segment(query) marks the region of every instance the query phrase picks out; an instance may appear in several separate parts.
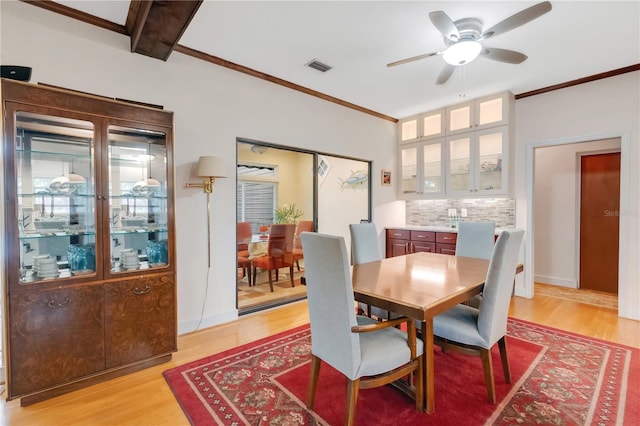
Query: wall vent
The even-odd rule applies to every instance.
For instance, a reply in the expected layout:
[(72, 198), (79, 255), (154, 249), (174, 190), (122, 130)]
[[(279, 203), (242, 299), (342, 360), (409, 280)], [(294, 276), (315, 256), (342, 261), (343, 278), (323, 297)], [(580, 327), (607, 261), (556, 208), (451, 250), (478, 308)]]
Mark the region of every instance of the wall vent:
[(332, 67), (314, 59), (305, 65), (309, 67), (317, 70), (321, 72), (325, 72), (331, 69), (332, 69)]

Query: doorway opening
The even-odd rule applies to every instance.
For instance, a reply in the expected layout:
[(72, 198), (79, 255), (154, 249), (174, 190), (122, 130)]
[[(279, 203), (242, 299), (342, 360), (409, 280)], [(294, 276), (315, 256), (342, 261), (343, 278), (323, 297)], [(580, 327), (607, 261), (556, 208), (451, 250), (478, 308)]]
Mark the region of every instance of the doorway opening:
[[(369, 161), (298, 149), (246, 139), (237, 139), (237, 221), (238, 227), (237, 308), (241, 315), (277, 306), (306, 298), (306, 288), (304, 284), (304, 255), (299, 242), (299, 232), (304, 229), (342, 236), (350, 247), (348, 224), (371, 219), (371, 184), (369, 178), (371, 165)], [(264, 257), (269, 255), (272, 224), (295, 224), (293, 247), (297, 252), (285, 266), (271, 271), (267, 269), (278, 265), (266, 263)]]
[[(620, 202), (619, 191), (614, 201), (608, 200), (606, 209), (600, 201), (601, 196), (596, 196), (593, 185), (589, 188), (583, 188), (586, 182), (583, 178), (583, 159), (616, 152), (620, 160), (621, 137), (535, 147), (533, 151), (533, 203), (532, 226), (533, 248), (533, 282), (545, 292), (569, 295), (570, 290), (590, 288), (581, 284), (581, 276), (585, 266), (591, 266), (595, 260), (588, 253), (597, 253), (607, 249), (616, 254), (615, 261), (608, 262), (608, 274), (598, 274), (598, 279), (605, 280), (610, 292), (617, 293), (619, 264), (617, 258), (618, 248), (620, 243), (617, 221), (613, 228), (594, 228), (593, 220), (613, 222), (615, 212), (619, 211)], [(619, 188), (620, 183), (620, 164), (618, 160), (616, 179)], [(581, 206), (592, 194), (591, 206)], [(592, 175), (592, 181), (598, 182), (602, 176)], [(603, 287), (595, 288), (591, 290), (604, 291)], [(589, 228), (588, 233), (583, 232), (585, 226)], [(592, 299), (597, 300), (596, 294)]]

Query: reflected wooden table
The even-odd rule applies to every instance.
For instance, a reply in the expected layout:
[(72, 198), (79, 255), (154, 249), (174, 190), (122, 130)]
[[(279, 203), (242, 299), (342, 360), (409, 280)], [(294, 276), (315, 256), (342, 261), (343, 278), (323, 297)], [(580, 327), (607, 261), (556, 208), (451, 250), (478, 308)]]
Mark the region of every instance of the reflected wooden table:
[(424, 369), (426, 408), (427, 412), (434, 412), (434, 350), (433, 317), (463, 302), (482, 291), (489, 264), (489, 260), (421, 252), (403, 256), (393, 257), (379, 261), (353, 266), (352, 276), (355, 299), (414, 319), (422, 321), (422, 339), (424, 343)]

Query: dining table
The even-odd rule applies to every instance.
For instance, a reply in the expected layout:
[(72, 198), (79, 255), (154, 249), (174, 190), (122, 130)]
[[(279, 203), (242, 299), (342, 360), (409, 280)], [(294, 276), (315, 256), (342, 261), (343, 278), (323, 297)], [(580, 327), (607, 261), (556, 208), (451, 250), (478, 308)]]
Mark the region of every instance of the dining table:
[(418, 252), (353, 266), (352, 277), (354, 297), (357, 301), (382, 308), (395, 313), (420, 321), (421, 335), (424, 347), (423, 363), (425, 406), (428, 413), (435, 411), (434, 384), (434, 346), (433, 323), (434, 317), (482, 292), (490, 260), (425, 252)]

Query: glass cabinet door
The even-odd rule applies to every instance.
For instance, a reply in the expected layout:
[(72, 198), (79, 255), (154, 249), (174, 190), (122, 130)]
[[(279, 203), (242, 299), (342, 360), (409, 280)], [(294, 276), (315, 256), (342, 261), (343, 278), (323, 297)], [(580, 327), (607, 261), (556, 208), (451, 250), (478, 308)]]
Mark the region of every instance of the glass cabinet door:
[(477, 145), (478, 159), (477, 168), (478, 172), (477, 177), (477, 190), (481, 193), (501, 193), (505, 192), (506, 184), (506, 175), (504, 172), (503, 159), (505, 155), (507, 130), (503, 127), (492, 129), (488, 129), (477, 133)]
[(94, 126), (92, 122), (29, 112), (19, 111), (15, 113), (15, 152), (19, 253), (19, 284), (29, 284), (96, 273), (95, 238), (96, 210), (94, 195), (95, 182), (94, 159)]
[(431, 195), (444, 194), (443, 177), (442, 142), (435, 142), (437, 143), (424, 144), (423, 149), (423, 193)]
[(168, 240), (167, 167), (167, 157), (166, 134), (158, 131), (110, 125), (108, 131), (109, 232), (112, 273), (123, 273), (140, 269), (159, 268), (168, 265)]
[(449, 139), (448, 144), (449, 151), (448, 174), (448, 186), (447, 193), (468, 194), (472, 189), (471, 159), (472, 151), (472, 135)]
[(418, 185), (420, 181), (418, 175), (418, 147), (414, 145), (412, 146), (405, 146), (400, 150), (401, 172), (400, 195), (404, 198), (409, 198), (420, 193), (420, 189)]

